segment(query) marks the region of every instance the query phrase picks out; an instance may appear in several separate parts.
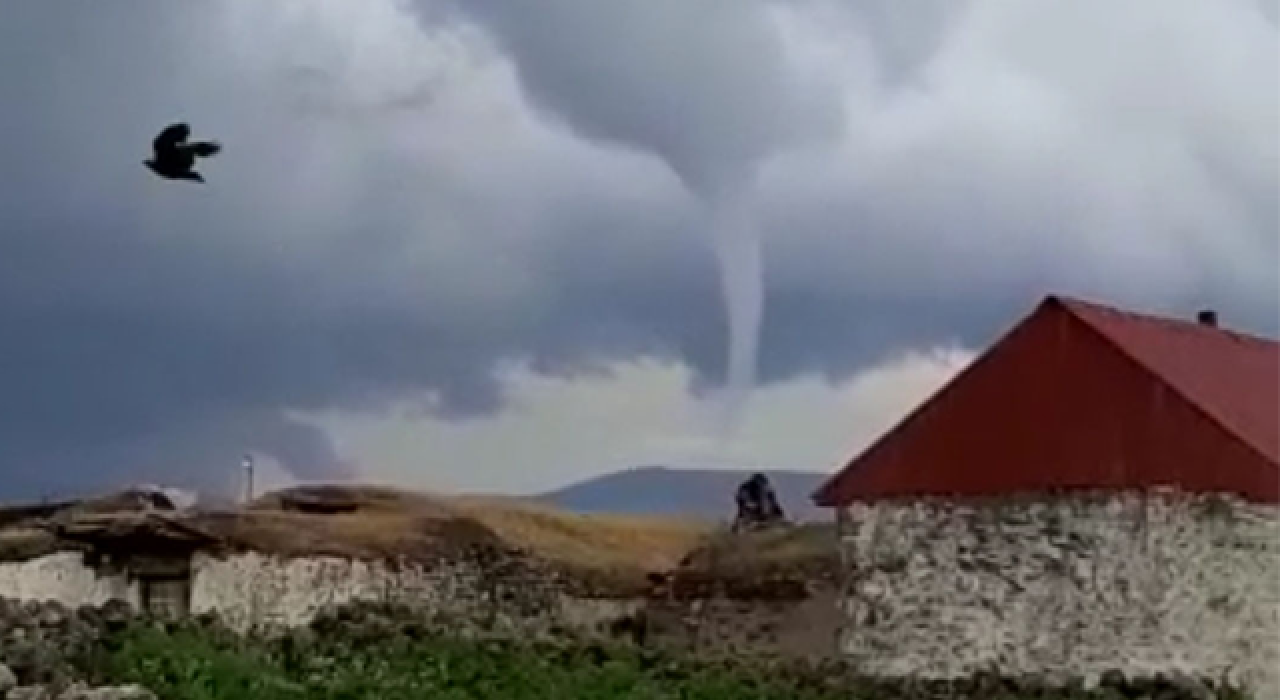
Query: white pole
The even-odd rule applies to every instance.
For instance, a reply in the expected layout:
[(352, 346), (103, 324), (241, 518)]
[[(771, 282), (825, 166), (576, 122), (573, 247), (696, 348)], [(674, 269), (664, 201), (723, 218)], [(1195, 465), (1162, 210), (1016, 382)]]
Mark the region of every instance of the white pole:
[(243, 458), (242, 464), (246, 475), (245, 498), (245, 504), (247, 505), (252, 502), (254, 496), (253, 469), (253, 461), (252, 456), (246, 454)]

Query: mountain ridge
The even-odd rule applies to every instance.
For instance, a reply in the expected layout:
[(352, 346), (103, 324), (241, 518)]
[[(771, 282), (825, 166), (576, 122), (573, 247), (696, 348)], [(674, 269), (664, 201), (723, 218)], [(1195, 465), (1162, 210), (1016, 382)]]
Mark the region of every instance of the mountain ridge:
[(732, 468), (680, 467), (660, 465), (646, 465), (632, 467), (571, 483), (532, 498), (565, 510), (587, 514), (614, 514), (704, 518), (714, 520), (731, 520), (735, 512), (734, 498), (738, 485), (756, 471), (768, 476), (789, 519), (820, 522), (830, 517), (829, 512), (811, 503), (810, 496), (830, 475), (824, 472), (762, 468), (754, 469)]

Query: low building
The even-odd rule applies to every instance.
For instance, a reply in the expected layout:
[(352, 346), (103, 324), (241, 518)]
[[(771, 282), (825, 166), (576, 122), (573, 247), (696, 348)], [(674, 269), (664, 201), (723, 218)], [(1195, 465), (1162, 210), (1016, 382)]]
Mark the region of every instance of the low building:
[(1280, 346), (1277, 341), (1220, 328), (1214, 313), (1204, 312), (1194, 321), (1160, 318), (1063, 297), (1049, 297), (967, 368), (831, 478), (813, 497), (819, 505), (836, 509), (845, 563), (843, 652), (872, 673), (953, 677), (993, 667), (1006, 672), (1098, 675), (1110, 669), (1137, 675), (1176, 671), (1213, 676), (1229, 673), (1253, 688), (1280, 689), (1280, 569), (1277, 565), (1277, 505), (1280, 501)]
[(118, 513), (84, 516), (50, 525), (54, 534), (63, 541), (80, 545), (86, 565), (107, 577), (121, 577), (129, 589), (136, 589), (136, 600), (132, 600), (139, 608), (157, 616), (176, 618), (186, 617), (191, 611), (193, 574), (192, 561), (194, 554), (216, 552), (223, 546), (220, 538), (181, 520), (150, 512)]

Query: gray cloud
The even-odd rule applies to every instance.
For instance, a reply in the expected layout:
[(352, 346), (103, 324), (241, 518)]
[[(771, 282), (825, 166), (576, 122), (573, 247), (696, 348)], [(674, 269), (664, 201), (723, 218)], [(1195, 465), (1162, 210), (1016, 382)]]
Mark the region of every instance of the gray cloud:
[[(527, 358), (546, 371), (572, 375), (608, 359), (651, 353), (683, 358), (710, 384), (723, 378), (726, 333), (713, 256), (698, 207), (679, 182), (713, 182), (756, 158), (765, 166), (749, 207), (764, 234), (767, 304), (759, 359), (765, 382), (815, 370), (845, 376), (897, 347), (957, 340), (980, 345), (1046, 291), (1062, 290), (1180, 313), (1211, 303), (1231, 322), (1273, 334), (1277, 326), (1277, 34), (1273, 2), (1160, 3), (1160, 23), (1134, 10), (1084, 3), (1044, 19), (994, 3), (923, 3), (924, 25), (873, 4), (810, 0), (756, 6), (649, 2), (596, 11), (594, 4), (474, 2), (464, 6), (369, 2), (369, 34), (324, 34), (326, 22), (293, 26), (268, 5), (229, 0), (195, 5), (154, 2), (73, 13), (36, 3), (4, 3), (0, 16), (0, 281), (0, 497), (16, 497), (130, 481), (159, 481), (224, 491), (246, 448), (269, 453), (301, 476), (330, 479), (350, 469), (317, 430), (289, 420), (289, 411), (338, 407), (377, 411), (390, 399), (436, 390), (453, 416), (490, 412), (501, 402), (490, 372), (504, 358)], [(228, 148), (205, 168), (210, 185), (192, 189), (156, 181), (140, 164), (154, 130), (178, 117)], [(1112, 52), (1081, 52), (1086, 35), (1111, 44)], [(333, 2), (314, 11), (358, 14), (356, 4)]]
[(837, 132), (841, 118), (838, 87), (805, 74), (790, 60), (763, 4), (745, 4), (728, 0), (693, 3), (626, 1), (606, 5), (557, 0), (533, 5), (512, 0), (485, 0), (458, 3), (459, 10), (480, 21), (510, 54), (521, 82), (536, 103), (586, 137), (617, 143), (661, 158), (691, 187), (705, 195), (728, 180), (741, 179), (752, 165), (782, 148), (806, 143)]

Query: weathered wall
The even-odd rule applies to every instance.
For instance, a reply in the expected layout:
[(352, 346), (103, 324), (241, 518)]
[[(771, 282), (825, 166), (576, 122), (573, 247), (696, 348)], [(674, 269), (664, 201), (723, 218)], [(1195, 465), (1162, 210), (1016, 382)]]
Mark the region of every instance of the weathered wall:
[[(546, 630), (553, 626), (604, 635), (633, 633), (613, 628), (618, 619), (641, 617), (649, 643), (737, 654), (752, 652), (828, 655), (835, 651), (836, 609), (834, 592), (826, 590), (808, 599), (796, 601), (748, 601), (714, 597), (680, 601), (586, 598), (566, 593), (542, 572), (499, 567), (506, 581), (494, 581), (494, 573), (470, 561), (444, 561), (429, 565), (402, 566), (332, 557), (279, 558), (251, 552), (220, 557), (198, 554), (193, 558), (189, 611), (195, 615), (214, 613), (235, 630), (305, 626), (325, 607), (360, 601), (405, 605), (449, 615), (465, 626), (495, 625), (526, 632)], [(0, 596), (21, 600), (54, 600), (71, 607), (120, 599), (140, 607), (139, 583), (96, 571), (84, 564), (79, 553), (65, 552), (25, 562), (0, 564)]]
[(336, 558), (281, 559), (250, 553), (221, 559), (198, 555), (192, 564), (196, 573), (192, 594), (192, 613), (216, 613), (234, 629), (304, 625), (327, 606), (359, 601), (406, 605), (454, 616), (462, 624), (485, 624), (489, 615), (497, 614), (499, 625), (526, 630), (545, 630), (554, 626), (591, 633), (623, 634), (610, 628), (622, 618), (643, 617), (648, 641), (672, 646), (738, 654), (756, 652), (825, 656), (836, 652), (837, 600), (834, 591), (826, 590), (802, 601), (735, 600), (719, 597), (689, 601), (584, 598), (560, 591), (553, 581), (530, 572), (506, 582), (505, 593), (495, 592), (484, 570), (463, 562), (440, 563), (430, 567), (401, 567)]
[(555, 616), (556, 597), (548, 582), (530, 580), (528, 575), (503, 582), (494, 581), (481, 566), (465, 561), (443, 561), (430, 565), (397, 565), (387, 562), (354, 560), (334, 557), (280, 558), (251, 552), (220, 558), (197, 554), (193, 560), (192, 614), (215, 613), (235, 629), (245, 630), (254, 627), (292, 627), (306, 624), (326, 606), (357, 602), (381, 602), (408, 605), (477, 620), (493, 613), (503, 617), (498, 624)]
[[(198, 553), (193, 557), (189, 610), (194, 615), (214, 613), (235, 630), (306, 626), (323, 608), (354, 602), (394, 603), (450, 615), (467, 624), (542, 630), (554, 625), (586, 631), (606, 631), (614, 620), (636, 614), (645, 604), (645, 600), (584, 598), (564, 593), (549, 573), (505, 565), (492, 570), (472, 561), (460, 560), (398, 566), (388, 562), (354, 560), (335, 557), (305, 557), (283, 558), (251, 552), (218, 557)], [(141, 608), (140, 583), (86, 566), (79, 552), (66, 551), (26, 561), (0, 563), (0, 597), (21, 600), (55, 601), (70, 607), (121, 600)]]
[(1280, 569), (1277, 565), (1277, 510), (1230, 500), (1161, 494), (989, 503), (912, 502), (854, 506), (848, 512), (843, 539), (849, 574), (844, 605), (847, 617), (841, 645), (848, 657), (872, 674), (958, 677), (992, 665), (1011, 673), (1059, 673), (1094, 677), (1111, 668), (1134, 674), (1176, 671), (1217, 676), (1225, 672), (1262, 692), (1259, 696), (1280, 698)]
[(53, 601), (69, 607), (77, 607), (85, 604), (100, 605), (110, 600), (121, 600), (140, 607), (140, 589), (137, 582), (129, 582), (125, 576), (96, 571), (85, 564), (81, 552), (64, 551), (24, 561), (14, 562), (0, 562), (0, 596), (20, 600)]

